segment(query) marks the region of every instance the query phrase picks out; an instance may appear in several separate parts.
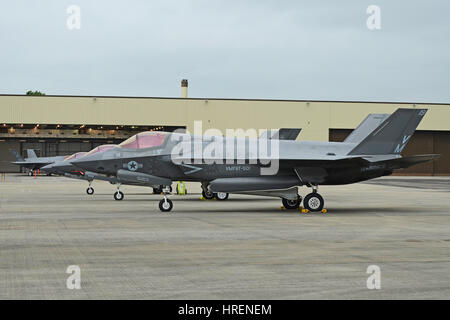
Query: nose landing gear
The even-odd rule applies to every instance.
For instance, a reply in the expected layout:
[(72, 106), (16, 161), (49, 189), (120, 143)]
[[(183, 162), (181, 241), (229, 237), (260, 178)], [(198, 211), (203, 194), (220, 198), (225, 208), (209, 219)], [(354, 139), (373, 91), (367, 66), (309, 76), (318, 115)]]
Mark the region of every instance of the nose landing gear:
[(170, 212), (173, 208), (173, 203), (167, 196), (170, 192), (171, 188), (167, 187), (163, 187), (164, 197), (159, 203), (159, 209), (163, 212)]
[(120, 191), (120, 187), (121, 185), (119, 182), (117, 189), (117, 190), (114, 194), (114, 199), (118, 201), (119, 201), (123, 200), (124, 196), (124, 193)]
[(94, 188), (91, 187), (92, 181), (89, 182), (89, 186), (86, 190), (86, 193), (89, 195), (93, 195), (94, 193)]

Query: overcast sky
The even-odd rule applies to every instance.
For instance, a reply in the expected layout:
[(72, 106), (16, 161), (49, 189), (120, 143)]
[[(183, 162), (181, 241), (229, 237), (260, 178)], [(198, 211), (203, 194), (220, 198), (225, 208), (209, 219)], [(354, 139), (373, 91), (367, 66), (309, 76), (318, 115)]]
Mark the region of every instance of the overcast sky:
[[(245, 1), (223, 0), (164, 0), (158, 1), (140, 0), (121, 1), (83, 0), (16, 0), (1, 2), (0, 11), (0, 93), (22, 94), (31, 89), (51, 94), (180, 97), (180, 79), (189, 78), (189, 97), (237, 98), (437, 102), (450, 102), (450, 1), (337, 0), (325, 1), (251, 0)], [(369, 30), (365, 22), (369, 16), (366, 12), (368, 5), (378, 5), (381, 10), (381, 30)], [(78, 5), (81, 10), (81, 29), (69, 30), (67, 26), (69, 5)]]

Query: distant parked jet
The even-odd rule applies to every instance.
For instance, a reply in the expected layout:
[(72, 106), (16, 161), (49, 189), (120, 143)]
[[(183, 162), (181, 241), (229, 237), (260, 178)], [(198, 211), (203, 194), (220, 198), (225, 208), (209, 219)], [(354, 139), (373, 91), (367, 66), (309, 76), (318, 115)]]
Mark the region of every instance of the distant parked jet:
[[(225, 200), (229, 193), (239, 193), (280, 197), (285, 209), (297, 209), (303, 200), (304, 207), (310, 211), (321, 211), (324, 206), (324, 200), (318, 192), (318, 185), (339, 185), (353, 183), (391, 174), (395, 170), (436, 159), (439, 155), (418, 155), (402, 157), (401, 153), (406, 146), (428, 109), (398, 109), (359, 142), (317, 142), (265, 139), (255, 139), (228, 137), (192, 136), (188, 134), (160, 132), (144, 132), (136, 135), (123, 142), (119, 146), (101, 153), (89, 155), (70, 162), (82, 169), (130, 180), (141, 181), (151, 184), (168, 186), (174, 181), (201, 181), (204, 194), (215, 194), (218, 200)], [(275, 148), (271, 147), (271, 152), (264, 157), (248, 149), (250, 145), (266, 146), (276, 141), (279, 145)], [(173, 207), (172, 201), (167, 198), (168, 188), (164, 189), (165, 194), (159, 205), (160, 211), (170, 211)], [(218, 156), (208, 158), (204, 156), (210, 154), (211, 145), (220, 140), (222, 149), (216, 149)], [(298, 193), (298, 186), (306, 186), (313, 190), (303, 199)], [(193, 152), (186, 154), (182, 151), (191, 145)], [(274, 162), (278, 164), (277, 171), (270, 173)]]
[(27, 158), (24, 158), (17, 153), (18, 152), (10, 148), (10, 151), (16, 159), (16, 161), (12, 163), (28, 169), (28, 175), (32, 176), (34, 171), (54, 162), (64, 160), (65, 156), (42, 157), (37, 157), (35, 151), (32, 149), (27, 149)]

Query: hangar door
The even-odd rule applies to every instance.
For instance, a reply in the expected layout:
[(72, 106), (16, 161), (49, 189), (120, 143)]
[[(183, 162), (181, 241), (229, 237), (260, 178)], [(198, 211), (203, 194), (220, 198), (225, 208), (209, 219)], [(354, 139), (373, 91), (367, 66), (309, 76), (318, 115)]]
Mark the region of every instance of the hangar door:
[[(403, 170), (399, 170), (394, 174), (403, 175), (450, 175), (450, 131), (416, 131), (405, 149), (402, 153), (403, 156), (418, 154), (441, 154), (441, 157), (436, 161), (416, 165), (408, 169)], [(329, 141), (341, 142), (353, 131), (350, 129), (329, 129)]]

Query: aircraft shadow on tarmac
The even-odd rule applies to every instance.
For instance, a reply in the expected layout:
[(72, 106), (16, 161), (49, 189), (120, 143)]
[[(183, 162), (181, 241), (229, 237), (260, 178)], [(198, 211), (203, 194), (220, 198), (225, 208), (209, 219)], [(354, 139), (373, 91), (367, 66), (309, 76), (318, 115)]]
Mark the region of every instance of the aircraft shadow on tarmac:
[[(223, 202), (215, 200), (202, 200), (196, 197), (189, 197), (173, 196), (170, 198), (179, 203), (187, 203), (198, 202), (197, 208), (185, 208), (179, 207), (174, 213), (178, 212), (215, 213), (272, 213), (295, 214), (305, 215), (299, 210), (281, 210), (275, 199), (270, 199), (262, 197), (236, 198), (230, 198)], [(359, 207), (339, 208), (327, 207), (327, 213), (323, 214), (319, 212), (311, 212), (306, 215), (333, 215), (335, 214), (348, 215), (357, 215), (361, 216), (379, 214), (414, 214), (423, 214), (424, 209), (419, 207)], [(234, 207), (226, 208), (222, 205), (226, 203), (241, 203), (243, 202), (259, 203), (266, 202), (273, 202), (262, 206), (248, 207), (240, 209)], [(124, 199), (122, 203), (131, 202), (151, 202), (160, 200), (159, 195), (150, 194), (151, 198), (132, 198)], [(98, 201), (115, 201), (106, 199), (102, 196), (111, 196), (111, 194), (102, 193), (96, 195), (101, 197), (95, 197), (91, 200)], [(128, 193), (127, 195), (137, 196), (135, 195), (149, 196), (149, 194)], [(221, 208), (216, 208), (217, 204), (221, 204)]]

